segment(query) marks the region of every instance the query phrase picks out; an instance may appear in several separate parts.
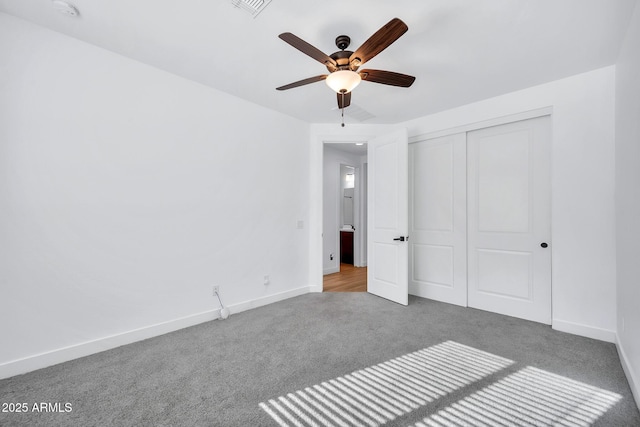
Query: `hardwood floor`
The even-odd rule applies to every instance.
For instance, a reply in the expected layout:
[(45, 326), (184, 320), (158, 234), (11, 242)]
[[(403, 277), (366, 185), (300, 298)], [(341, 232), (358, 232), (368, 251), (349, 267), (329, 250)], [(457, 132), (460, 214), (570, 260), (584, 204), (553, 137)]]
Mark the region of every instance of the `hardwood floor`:
[(340, 268), (340, 272), (327, 275), (324, 276), (323, 285), (323, 292), (366, 292), (367, 288), (367, 267), (354, 267), (353, 265), (341, 263)]

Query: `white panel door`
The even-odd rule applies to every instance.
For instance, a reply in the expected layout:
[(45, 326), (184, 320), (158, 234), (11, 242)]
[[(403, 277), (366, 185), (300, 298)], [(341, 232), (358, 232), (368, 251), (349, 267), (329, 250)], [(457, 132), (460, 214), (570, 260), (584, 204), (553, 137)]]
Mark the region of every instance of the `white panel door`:
[(551, 324), (551, 266), (550, 229), (550, 127), (548, 116), (534, 119), (468, 132), (468, 306), (544, 323)]
[(467, 225), (466, 186), (466, 132), (409, 144), (410, 180), (410, 216), (409, 293), (418, 296), (463, 306), (467, 306), (467, 240), (466, 231)]
[(404, 305), (408, 305), (408, 143), (407, 132), (403, 129), (388, 135), (376, 138), (368, 142), (368, 255), (367, 288), (368, 292)]

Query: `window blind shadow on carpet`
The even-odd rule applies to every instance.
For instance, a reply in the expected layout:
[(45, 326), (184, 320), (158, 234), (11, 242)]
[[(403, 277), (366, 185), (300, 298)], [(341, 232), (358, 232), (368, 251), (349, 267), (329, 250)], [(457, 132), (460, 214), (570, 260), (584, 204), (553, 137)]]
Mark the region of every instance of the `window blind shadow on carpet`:
[[(329, 426), (382, 426), (491, 375), (499, 372), (516, 363), (511, 360), (451, 341), (447, 341), (337, 378), (260, 403), (260, 407), (281, 427)], [(621, 399), (620, 395), (532, 367), (525, 367), (468, 395), (425, 418), (411, 427), (488, 426), (543, 426), (558, 425), (573, 427), (590, 425)]]
[(346, 427), (355, 426), (379, 426), (415, 410), (446, 395), (504, 369), (514, 363), (510, 360), (451, 341), (447, 341), (319, 384), (260, 403), (260, 407), (266, 412), (281, 426), (325, 426), (334, 425)]
[(412, 427), (447, 427), (453, 425), (491, 426), (495, 425), (506, 426), (553, 426), (558, 425), (570, 427), (589, 426), (621, 399), (620, 395), (585, 384), (532, 367), (527, 367), (485, 388), (478, 391), (417, 423)]

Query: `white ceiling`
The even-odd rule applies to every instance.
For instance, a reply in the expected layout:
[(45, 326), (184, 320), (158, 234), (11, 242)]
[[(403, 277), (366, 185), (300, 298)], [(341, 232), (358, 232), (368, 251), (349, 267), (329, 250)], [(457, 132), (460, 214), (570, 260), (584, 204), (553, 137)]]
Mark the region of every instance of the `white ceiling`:
[(329, 147), (330, 149), (341, 151), (351, 155), (362, 156), (367, 154), (367, 144), (365, 143), (361, 145), (357, 145), (354, 143), (329, 143), (325, 142), (324, 145), (325, 148)]
[(361, 119), (367, 113), (374, 116), (365, 123), (396, 123), (615, 63), (636, 0), (396, 0), (392, 1), (330, 0), (311, 2), (296, 0), (274, 0), (255, 18), (232, 5), (230, 0), (107, 0), (69, 0), (80, 10), (80, 17), (73, 18), (54, 11), (51, 0), (0, 0), (0, 10), (95, 45), (311, 123), (337, 122), (336, 97), (322, 81), (287, 91), (276, 91), (275, 87), (326, 72), (326, 68), (279, 39), (278, 33), (291, 32), (328, 54), (338, 50), (333, 42), (339, 34), (350, 35), (352, 43), (348, 50), (354, 50), (392, 18), (398, 17), (408, 25), (409, 31), (369, 63), (365, 67), (394, 71), (417, 76), (416, 82), (409, 89), (364, 82), (353, 92), (352, 105)]

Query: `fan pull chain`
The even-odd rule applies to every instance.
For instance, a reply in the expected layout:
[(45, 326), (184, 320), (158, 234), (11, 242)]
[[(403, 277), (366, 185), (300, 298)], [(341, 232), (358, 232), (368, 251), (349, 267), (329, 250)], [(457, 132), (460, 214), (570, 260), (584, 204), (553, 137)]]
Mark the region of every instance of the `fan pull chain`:
[(343, 127), (345, 126), (344, 121), (344, 98), (345, 92), (342, 92), (341, 114), (342, 120), (341, 127)]

